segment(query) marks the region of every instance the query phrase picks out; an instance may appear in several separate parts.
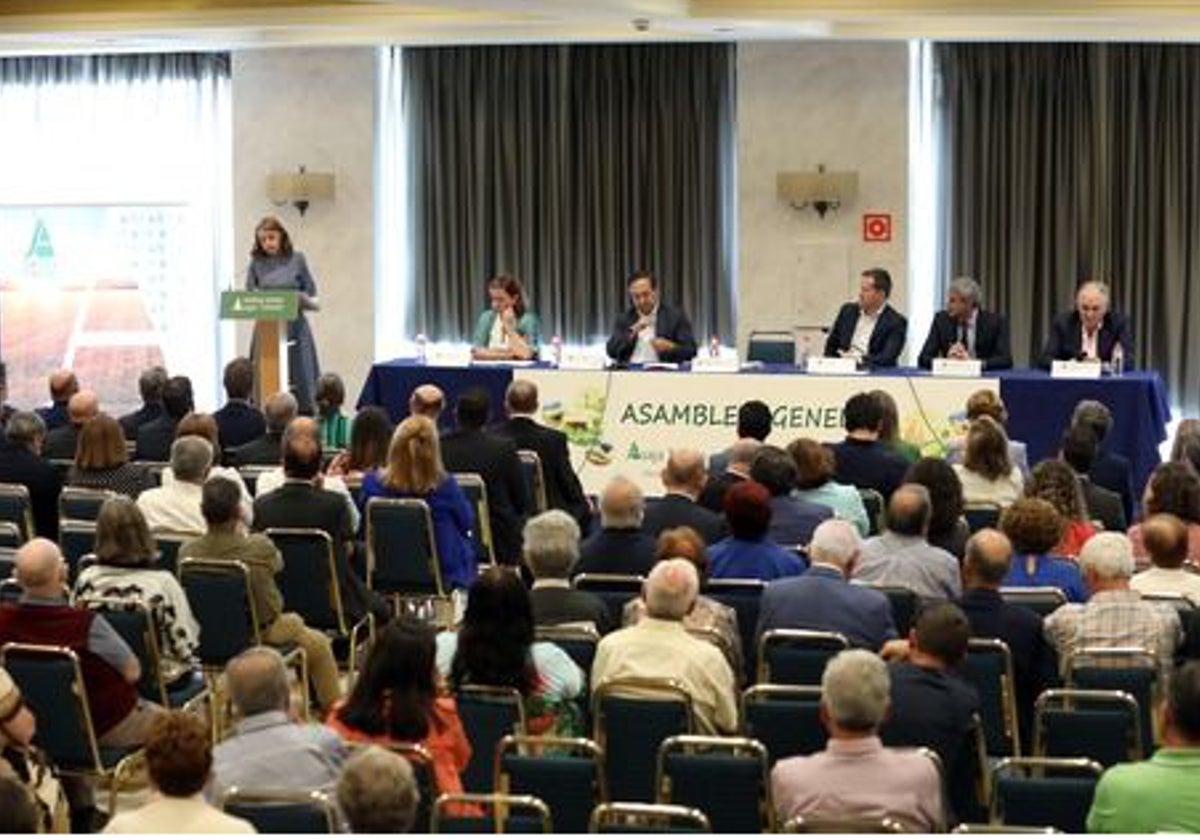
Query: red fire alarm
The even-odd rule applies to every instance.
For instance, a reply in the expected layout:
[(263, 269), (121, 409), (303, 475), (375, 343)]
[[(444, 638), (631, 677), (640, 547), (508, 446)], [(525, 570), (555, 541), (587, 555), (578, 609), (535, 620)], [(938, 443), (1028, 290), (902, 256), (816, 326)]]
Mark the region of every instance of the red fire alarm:
[(862, 220), (863, 242), (890, 242), (892, 238), (892, 216), (888, 213), (869, 213), (863, 215)]

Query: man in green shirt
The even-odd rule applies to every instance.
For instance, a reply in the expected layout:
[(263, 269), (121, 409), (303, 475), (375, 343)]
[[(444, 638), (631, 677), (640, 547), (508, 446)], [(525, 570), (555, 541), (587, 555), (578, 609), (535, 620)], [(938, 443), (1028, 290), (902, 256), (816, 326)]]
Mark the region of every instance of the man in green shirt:
[(1159, 710), (1163, 746), (1147, 761), (1117, 765), (1109, 769), (1099, 782), (1087, 823), (1088, 833), (1125, 833), (1132, 834), (1200, 832), (1200, 661), (1192, 661), (1175, 671), (1169, 680), (1166, 697)]

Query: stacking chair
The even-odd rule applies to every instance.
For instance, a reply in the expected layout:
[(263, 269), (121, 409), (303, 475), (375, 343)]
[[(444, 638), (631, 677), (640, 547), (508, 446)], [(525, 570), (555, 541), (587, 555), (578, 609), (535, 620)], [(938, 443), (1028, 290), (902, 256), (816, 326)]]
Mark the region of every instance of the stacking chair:
[(645, 834), (650, 833), (711, 833), (712, 829), (708, 819), (703, 812), (695, 808), (673, 805), (614, 802), (600, 805), (593, 810), (589, 823), (589, 833)]
[(868, 517), (869, 531), (867, 536), (875, 536), (882, 533), (885, 504), (882, 494), (875, 489), (858, 487), (858, 490)]
[(1152, 752), (1155, 741), (1153, 715), (1157, 705), (1159, 669), (1154, 653), (1144, 648), (1090, 648), (1084, 647), (1073, 652), (1066, 662), (1067, 688), (1125, 691), (1139, 703), (1140, 740), (1146, 754)]
[(11, 602), (15, 602), (19, 600), (24, 590), (14, 577), (8, 577), (0, 582), (0, 603)]
[(159, 552), (157, 567), (178, 575), (178, 555), (183, 544), (195, 538), (196, 534), (190, 534), (170, 532), (158, 532), (153, 535)]
[(759, 684), (748, 687), (742, 694), (740, 713), (741, 733), (762, 743), (766, 748), (772, 764), (784, 758), (817, 753), (826, 747), (827, 734), (820, 718), (820, 706), (821, 690), (819, 686), (798, 686)]
[(1035, 703), (1033, 742), (1033, 757), (1089, 758), (1106, 767), (1122, 762), (1140, 760), (1143, 756), (1143, 747), (1139, 705), (1130, 694), (1120, 691), (1068, 689), (1050, 689), (1042, 692)]
[(141, 668), (141, 678), (138, 684), (139, 694), (144, 698), (168, 708), (188, 708), (207, 698), (207, 691), (202, 673), (190, 672), (185, 679), (179, 679), (169, 690), (162, 672), (158, 629), (152, 613), (140, 604), (103, 599), (85, 602), (84, 606), (103, 615), (107, 621), (137, 657)]
[(564, 651), (586, 675), (590, 674), (600, 636), (596, 630), (586, 627), (567, 625), (539, 626), (535, 628), (535, 637), (537, 641), (552, 642)]
[(783, 833), (842, 834), (873, 834), (906, 833), (907, 830), (903, 824), (893, 818), (817, 817), (805, 817), (797, 816), (786, 821), (783, 827)]
[(655, 800), (655, 778), (659, 745), (670, 736), (695, 733), (696, 723), (690, 695), (676, 680), (631, 679), (611, 679), (592, 688), (592, 720), (594, 739), (604, 753), (606, 786), (613, 801), (651, 802)]
[(456, 699), (459, 716), (472, 747), (471, 759), (461, 775), (464, 790), (473, 793), (493, 793), (494, 771), (494, 759), (498, 746), (507, 735), (525, 735), (525, 715), (523, 701), (519, 690), (509, 687), (477, 685), (464, 685), (456, 690)]
[(703, 594), (735, 610), (737, 618), (738, 630), (742, 645), (742, 661), (744, 665), (745, 675), (736, 675), (748, 685), (755, 681), (755, 642), (762, 595), (765, 585), (762, 580), (726, 578), (728, 579), (711, 579), (704, 585)]
[(850, 647), (849, 640), (842, 634), (833, 632), (800, 630), (769, 630), (759, 639), (757, 662), (757, 683), (820, 686), (826, 664), (838, 653)]
[(912, 626), (920, 605), (919, 596), (913, 591), (905, 587), (878, 584), (862, 583), (855, 581), (856, 585), (866, 586), (882, 593), (888, 598), (894, 624), (899, 638), (906, 638)]
[(990, 821), (1008, 826), (1050, 826), (1063, 832), (1074, 834), (1086, 833), (1086, 818), (1092, 804), (1096, 785), (1103, 771), (1097, 762), (1081, 758), (1066, 759), (1026, 758), (1001, 760), (992, 771), (992, 800), (990, 810)]
[(1007, 603), (1025, 606), (1044, 618), (1068, 602), (1064, 591), (1057, 587), (1001, 587), (999, 591), (1003, 599)]
[(95, 548), (96, 532), (95, 522), (80, 520), (65, 520), (60, 523), (60, 533), (59, 544), (67, 564), (69, 581), (73, 585), (82, 567), (82, 559), (93, 552)]
[(750, 362), (759, 362), (768, 364), (796, 365), (796, 337), (791, 330), (753, 330), (749, 335), (746, 360)]
[(257, 496), (257, 483), (260, 476), (277, 468), (277, 465), (256, 465), (242, 465), (237, 468), (238, 473), (246, 487), (248, 492), (252, 498)]
[(589, 818), (595, 806), (608, 800), (603, 770), (603, 753), (593, 741), (586, 739), (538, 737), (510, 735), (503, 738), (497, 746), (494, 788), (497, 792), (537, 796), (549, 807), (557, 831), (564, 833), (585, 833), (588, 828)]
[(443, 585), (438, 551), (429, 506), (421, 499), (376, 498), (369, 499), (366, 509), (367, 563), (367, 584), (369, 588), (390, 596), (398, 608), (402, 602), (449, 604), (449, 596)]
[(517, 453), (520, 462), (523, 476), (532, 505), (534, 514), (540, 514), (548, 509), (548, 504), (544, 471), (539, 454), (532, 450), (518, 448)]
[(476, 473), (454, 473), (454, 478), (474, 509), (476, 516), (476, 527), (473, 531), (477, 560), (481, 563), (496, 564), (496, 559), (493, 535), (491, 530), (490, 509), (486, 485), (482, 477)]
[(429, 832), (433, 806), (440, 793), (436, 779), (433, 756), (426, 747), (419, 743), (409, 742), (389, 742), (381, 746), (405, 758), (412, 767), (420, 798), (412, 829), (413, 833), (424, 834)]
[(614, 627), (621, 627), (624, 607), (628, 601), (640, 595), (644, 581), (643, 576), (600, 573), (581, 573), (574, 577), (572, 583), (574, 588), (592, 593), (605, 603)]
[(667, 738), (659, 747), (656, 791), (660, 803), (703, 808), (715, 833), (756, 834), (772, 828), (774, 818), (768, 778), (769, 764), (766, 748), (757, 740), (742, 738), (726, 738), (686, 735)]
[(98, 517), (100, 509), (105, 501), (120, 497), (116, 492), (109, 490), (67, 486), (61, 491), (58, 502), (58, 506), (60, 522), (74, 521), (95, 522)]
[(23, 543), (22, 530), (16, 523), (4, 521), (0, 521), (0, 550), (8, 549), (14, 551), (20, 547)]
[[(533, 796), (516, 796), (497, 793), (487, 794), (442, 794), (434, 803), (431, 822), (431, 833), (501, 834), (553, 834), (554, 828), (550, 810), (543, 801)], [(461, 813), (465, 805), (486, 811), (484, 816), (462, 816), (455, 813)]]
[(31, 501), (28, 489), (24, 485), (5, 483), (0, 483), (0, 522), (6, 522), (14, 524), (18, 529), (22, 543), (32, 538), (35, 534)]
[(981, 716), (988, 754), (992, 756), (1020, 756), (1020, 743), (1013, 663), (1009, 647), (999, 639), (970, 638), (968, 645), (968, 652), (960, 670), (963, 676), (976, 687), (981, 703)]
[(99, 746), (79, 659), (73, 651), (63, 647), (9, 643), (0, 648), (0, 666), (6, 670), (20, 690), (24, 701), (41, 723), (34, 737), (34, 744), (46, 753), (60, 775), (85, 777), (106, 784), (109, 790), (109, 814), (116, 813), (116, 795), (121, 779), (130, 778), (142, 755), (137, 748), (107, 748)]
[(1002, 511), (1000, 505), (979, 503), (967, 506), (962, 513), (968, 524), (969, 530), (973, 534), (986, 528), (994, 528), (998, 525)]
[(1027, 826), (1015, 826), (999, 824), (981, 823), (961, 823), (951, 830), (950, 834), (1055, 834), (1061, 832), (1050, 826), (1039, 827)]
[[(16, 549), (5, 546), (0, 548), (0, 579), (5, 579), (12, 576), (15, 568), (15, 563)], [(0, 526), (0, 531), (7, 527), (11, 527), (10, 523), (2, 523)]]
[(332, 834), (337, 832), (338, 826), (335, 807), (327, 794), (321, 791), (289, 792), (280, 790), (254, 791), (232, 787), (224, 795), (222, 807), (225, 812), (250, 822), (259, 834), (285, 835), (302, 834)]

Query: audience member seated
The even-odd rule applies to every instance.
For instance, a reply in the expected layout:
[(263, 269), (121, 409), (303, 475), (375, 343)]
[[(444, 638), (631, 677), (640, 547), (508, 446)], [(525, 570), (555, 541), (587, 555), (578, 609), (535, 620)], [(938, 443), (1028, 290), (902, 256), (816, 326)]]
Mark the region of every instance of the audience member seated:
[(965, 504), (961, 482), (952, 465), (940, 458), (924, 457), (911, 465), (905, 476), (905, 482), (924, 486), (930, 494), (932, 512), (927, 537), (930, 544), (943, 549), (961, 560), (965, 552), (966, 543), (970, 535), (970, 529), (964, 517)]
[(1047, 460), (1039, 463), (1034, 467), (1024, 493), (1026, 497), (1044, 499), (1052, 504), (1064, 522), (1059, 542), (1050, 552), (1057, 556), (1074, 557), (1078, 555), (1082, 547), (1098, 531), (1090, 518), (1080, 485), (1073, 470), (1066, 464), (1057, 460)]
[(1170, 461), (1187, 464), (1200, 475), (1200, 419), (1190, 418), (1182, 420), (1177, 428), (1171, 451)]
[[(219, 433), (217, 425), (212, 415), (193, 412), (184, 416), (178, 423), (175, 430), (176, 438), (192, 435), (208, 441), (213, 450), (213, 458), (208, 477), (220, 477), (225, 478), (237, 484), (241, 492), (243, 506), (249, 511), (254, 503), (243, 478), (236, 467), (222, 465), (223, 454), (219, 444)], [(176, 479), (172, 468), (169, 464), (161, 471), (160, 480), (163, 487), (170, 484)]]
[[(1007, 431), (1008, 413), (1005, 405), (997, 392), (990, 389), (982, 389), (973, 393), (968, 399), (966, 405), (966, 420), (968, 425), (981, 417), (989, 417), (999, 424)], [(1009, 439), (1008, 444), (1009, 461), (1021, 471), (1023, 479), (1027, 479), (1030, 473), (1026, 443)], [(967, 438), (963, 435), (949, 441), (946, 460), (952, 464), (961, 463), (965, 452)]]
[(476, 576), (476, 556), (470, 533), (476, 525), (474, 510), (454, 478), (443, 467), (437, 430), (429, 419), (421, 416), (410, 416), (397, 427), (388, 450), (386, 466), (382, 470), (368, 473), (364, 479), (362, 489), (363, 519), (365, 523), (369, 500), (375, 497), (420, 499), (429, 506), (439, 558), (443, 584), (446, 589), (467, 588)]
[(371, 746), (353, 756), (345, 765), (337, 786), (337, 804), (352, 833), (374, 835), (408, 833), (412, 828), (420, 801), (420, 795), (413, 770), (406, 759), (382, 747)]
[[(286, 467), (286, 455), (289, 441), (296, 437), (305, 436), (319, 443), (320, 433), (319, 423), (316, 419), (302, 416), (293, 420), (285, 430), (281, 443), (280, 465), (258, 474), (255, 481), (255, 498), (259, 500), (284, 486), (289, 479)], [(361, 522), (360, 512), (352, 494), (342, 478), (325, 473), (321, 469), (324, 459), (324, 448), (320, 447), (321, 462), (317, 466), (317, 471), (309, 482), (320, 489), (334, 493), (340, 497), (346, 509), (351, 534), (357, 533)], [(386, 444), (383, 460), (386, 464)]]
[(11, 754), (10, 748), (18, 750), (31, 744), (37, 727), (35, 716), (25, 704), (20, 691), (8, 673), (0, 666), (0, 779), (12, 777), (16, 771), (8, 760)]
[(801, 499), (795, 494), (797, 489), (797, 472), (795, 462), (785, 450), (764, 444), (757, 452), (751, 466), (751, 479), (765, 487), (770, 494), (770, 505), (772, 512), (768, 536), (775, 543), (788, 546), (802, 546), (807, 545), (817, 524), (835, 515), (833, 509), (825, 505), (814, 504)]
[(762, 598), (756, 635), (760, 637), (769, 630), (790, 629), (836, 632), (845, 635), (854, 646), (876, 651), (897, 635), (889, 602), (885, 595), (868, 587), (858, 586), (849, 583), (861, 555), (861, 541), (852, 525), (844, 520), (832, 519), (818, 526), (809, 549), (811, 564), (806, 572), (798, 577), (776, 581), (767, 586)]
[(51, 464), (39, 455), (47, 432), (42, 418), (33, 412), (17, 411), (10, 419), (6, 427), (4, 440), (0, 442), (0, 482), (23, 485), (29, 492), (34, 528), (37, 535), (50, 539), (58, 538), (58, 499), (62, 488), (61, 477)]
[(537, 386), (532, 381), (517, 379), (511, 383), (506, 392), (506, 407), (508, 419), (496, 426), (493, 431), (497, 434), (512, 440), (517, 449), (533, 451), (538, 455), (541, 465), (548, 508), (565, 511), (575, 518), (581, 529), (585, 532), (591, 521), (591, 510), (579, 479), (572, 466), (566, 435), (559, 430), (542, 425), (536, 418), (539, 407)]
[(157, 642), (163, 679), (169, 683), (191, 672), (194, 667), (194, 656), (199, 644), (200, 627), (193, 614), (186, 596), (174, 574), (157, 566), (158, 551), (142, 512), (132, 500), (122, 497), (107, 500), (101, 508), (96, 523), (95, 562), (81, 570), (75, 583), (75, 603), (87, 606), (94, 602), (121, 603), (144, 608), (153, 618), (158, 634)]
[(240, 446), (230, 456), (235, 467), (279, 464), (283, 432), (297, 415), (298, 405), (295, 397), (290, 392), (279, 392), (268, 397), (264, 406), (265, 431), (258, 437)]
[(43, 421), (48, 432), (56, 429), (69, 423), (68, 403), (71, 396), (79, 391), (79, 385), (75, 373), (66, 369), (59, 369), (52, 372), (48, 378), (48, 383), (51, 400), (51, 405), (36, 409), (36, 413)]
[(843, 418), (847, 435), (844, 441), (830, 446), (836, 461), (836, 481), (857, 487), (873, 489), (881, 493), (885, 500), (902, 484), (909, 463), (879, 440), (883, 419), (883, 409), (878, 400), (868, 392), (853, 395), (844, 406)]
[(135, 810), (116, 814), (104, 830), (106, 834), (253, 834), (257, 832), (249, 822), (224, 813), (206, 802), (202, 792), (209, 778), (213, 762), (213, 754), (208, 728), (202, 719), (188, 712), (174, 711), (165, 713), (154, 723), (145, 746), (145, 765), (151, 786), (156, 795), (146, 804)]
[(1087, 600), (1087, 590), (1076, 564), (1053, 554), (1053, 549), (1060, 542), (1063, 529), (1063, 520), (1050, 502), (1040, 498), (1026, 498), (1018, 500), (1003, 512), (999, 525), (1001, 530), (1011, 542), (1013, 557), (1010, 570), (1001, 583), (1006, 587), (1056, 587), (1062, 590), (1070, 602), (1081, 602)]
[(737, 683), (726, 659), (715, 646), (689, 635), (683, 620), (695, 604), (699, 591), (699, 577), (695, 565), (684, 559), (662, 560), (651, 570), (643, 589), (647, 615), (635, 625), (616, 631), (603, 638), (597, 650), (592, 670), (592, 690), (610, 680), (633, 679), (674, 680), (680, 684), (691, 698), (698, 728), (702, 734), (730, 734), (737, 730)]
[(224, 368), (223, 381), (226, 398), (225, 405), (211, 414), (218, 428), (218, 444), (223, 451), (234, 450), (264, 435), (266, 431), (266, 423), (263, 414), (251, 401), (254, 385), (254, 369), (252, 361), (245, 357), (237, 357), (230, 361)]
[(164, 388), (168, 380), (168, 373), (164, 367), (156, 365), (146, 369), (139, 375), (138, 384), (142, 405), (136, 410), (118, 418), (124, 438), (128, 441), (136, 441), (137, 433), (141, 426), (159, 418), (165, 412), (162, 400)]
[(862, 537), (869, 536), (870, 524), (862, 497), (857, 488), (834, 481), (835, 459), (829, 448), (809, 438), (799, 438), (786, 447), (796, 467), (796, 498), (808, 504), (828, 507), (833, 510), (835, 515), (853, 523)]
[(162, 391), (163, 411), (158, 417), (139, 426), (137, 430), (134, 459), (138, 461), (165, 462), (169, 460), (172, 443), (176, 437), (176, 427), (180, 420), (194, 410), (193, 390), (190, 378), (183, 376), (176, 376), (167, 380)]
[(1133, 576), (1130, 583), (1131, 588), (1142, 594), (1175, 594), (1187, 597), (1200, 607), (1200, 576), (1184, 567), (1189, 553), (1189, 530), (1180, 519), (1170, 514), (1156, 514), (1141, 524), (1139, 534), (1142, 544), (1152, 563), (1152, 567)]
[(815, 754), (784, 759), (775, 764), (771, 774), (772, 797), (780, 822), (791, 818), (870, 819), (892, 818), (912, 832), (934, 833), (944, 829), (941, 776), (936, 766), (924, 755), (912, 749), (884, 748), (878, 732), (889, 712), (891, 683), (887, 667), (877, 654), (860, 650), (841, 652), (826, 665), (822, 683), (820, 718), (830, 736), (825, 750)]
[(328, 638), (321, 632), (308, 628), (300, 616), (292, 612), (283, 612), (283, 600), (274, 577), (282, 567), (282, 558), (273, 543), (262, 534), (247, 534), (238, 487), (225, 478), (213, 478), (203, 484), (200, 507), (208, 529), (203, 536), (184, 543), (179, 550), (179, 558), (239, 560), (249, 569), (251, 592), (264, 643), (276, 646), (295, 644), (304, 650), (318, 706), (326, 712), (340, 695), (337, 668)]
[(445, 395), (441, 388), (433, 384), (425, 383), (414, 388), (409, 400), (409, 412), (411, 416), (424, 416), (432, 420), (437, 426), (445, 405)]
[(929, 492), (923, 485), (906, 483), (894, 493), (887, 507), (887, 529), (882, 535), (868, 539), (863, 547), (861, 560), (853, 573), (854, 580), (878, 585), (906, 587), (924, 599), (956, 599), (962, 593), (958, 561), (948, 552), (929, 543), (927, 537), (932, 508)]
[(472, 748), (459, 717), (455, 699), (441, 690), (435, 663), (436, 653), (435, 633), (430, 625), (404, 616), (381, 629), (371, 647), (361, 674), (346, 699), (336, 704), (327, 724), (348, 741), (384, 744), (403, 742), (419, 743), (429, 751), (438, 794), (463, 792), (460, 775), (470, 760)]
[(725, 522), (720, 516), (698, 504), (696, 500), (703, 489), (707, 479), (703, 456), (698, 450), (687, 448), (671, 449), (667, 462), (660, 473), (665, 494), (647, 505), (641, 529), (655, 539), (665, 530), (677, 527), (689, 527), (698, 532), (707, 544), (715, 543), (725, 535), (726, 530)]
[(593, 593), (572, 588), (571, 574), (579, 559), (579, 526), (573, 518), (562, 510), (550, 510), (527, 520), (523, 532), (523, 549), (525, 563), (533, 578), (530, 596), (535, 625), (540, 627), (565, 625), (588, 626), (602, 634), (612, 629), (612, 621), (605, 603)]
[(517, 688), (525, 701), (526, 734), (575, 737), (583, 733), (583, 716), (579, 704), (587, 677), (569, 656), (555, 644), (534, 641), (534, 622), (529, 594), (515, 570), (502, 567), (491, 567), (479, 575), (471, 586), (463, 619), (457, 633), (444, 631), (437, 636), (437, 668), (454, 689), (474, 684)]
[(325, 726), (298, 722), (293, 716), (288, 671), (282, 656), (274, 649), (260, 646), (248, 649), (229, 661), (225, 668), (225, 686), (238, 720), (231, 735), (215, 746), (212, 776), (208, 788), (214, 800), (218, 800), (232, 787), (253, 790), (268, 790), (302, 794), (314, 790), (332, 792), (347, 754), (346, 748), (338, 734)]
[(1075, 472), (1089, 512), (1094, 522), (1099, 521), (1105, 530), (1125, 532), (1127, 524), (1120, 495), (1096, 484), (1089, 477), (1090, 469), (1098, 453), (1098, 445), (1093, 431), (1088, 426), (1078, 425), (1069, 428), (1063, 435), (1061, 446), (1061, 457)]
[[(174, 479), (164, 486), (147, 490), (140, 495), (137, 502), (151, 530), (156, 533), (163, 532), (199, 534), (205, 532), (206, 526), (201, 510), (202, 488), (209, 473), (213, 458), (212, 444), (202, 438), (188, 435), (177, 439), (172, 446), (170, 463)], [(237, 489), (240, 505), (241, 491), (235, 483), (229, 481)]]
[[(1158, 465), (1153, 471), (1147, 483), (1142, 502), (1143, 513), (1146, 519), (1158, 514), (1171, 514), (1180, 519), (1186, 526), (1188, 533), (1188, 558), (1194, 561), (1200, 561), (1200, 479), (1190, 466), (1175, 461)], [(1148, 552), (1144, 544), (1141, 524), (1135, 524), (1128, 532), (1133, 545), (1135, 557), (1144, 562), (1148, 559)]]
[(1034, 702), (1044, 687), (1048, 662), (1041, 617), (1028, 607), (1006, 603), (998, 591), (1009, 574), (1013, 553), (1010, 541), (1004, 534), (993, 529), (985, 529), (976, 533), (968, 543), (963, 568), (964, 592), (959, 604), (967, 618), (972, 637), (1001, 640), (1008, 646), (1013, 662), (1017, 707), (1021, 733), (1026, 740), (1024, 747), (1029, 747)]
[(641, 530), (644, 514), (644, 498), (639, 487), (624, 477), (616, 476), (605, 486), (599, 502), (601, 529), (583, 541), (577, 571), (581, 573), (595, 573), (645, 575), (653, 565), (655, 554), (655, 540)]
[(345, 386), (341, 376), (332, 372), (328, 372), (318, 377), (315, 399), (322, 447), (329, 450), (343, 450), (349, 442), (351, 420), (342, 410), (345, 400)]
[(963, 463), (952, 465), (962, 485), (964, 501), (967, 506), (993, 505), (1005, 508), (1021, 495), (1023, 482), (1020, 470), (1011, 463), (1008, 452), (1007, 438), (1002, 427), (989, 417), (983, 417), (972, 422), (968, 430), (966, 448)]
[(889, 746), (929, 747), (941, 760), (953, 814), (960, 819), (972, 819), (974, 798), (973, 717), (980, 709), (976, 689), (956, 673), (967, 651), (970, 627), (962, 611), (952, 603), (927, 605), (919, 614), (909, 635), (905, 656), (890, 665), (891, 689), (891, 713), (881, 729), (882, 742)]
[(712, 568), (711, 573), (713, 578), (743, 578), (768, 580), (800, 574), (804, 567), (795, 553), (779, 545), (769, 537), (770, 525), (773, 517), (770, 494), (766, 487), (751, 479), (735, 485), (727, 491), (724, 502), (726, 518), (732, 535), (711, 546), (710, 553)]
[(1104, 444), (1113, 425), (1112, 413), (1107, 406), (1097, 400), (1083, 400), (1075, 406), (1071, 421), (1072, 426), (1082, 425), (1091, 428), (1095, 435), (1099, 449), (1090, 471), (1091, 480), (1097, 485), (1120, 495), (1127, 523), (1134, 520), (1134, 506), (1133, 471), (1129, 459), (1105, 449)]
[(1096, 536), (1085, 545), (1079, 560), (1085, 582), (1092, 595), (1085, 604), (1066, 604), (1046, 617), (1044, 623), (1046, 637), (1058, 652), (1060, 670), (1065, 677), (1071, 654), (1082, 648), (1120, 648), (1141, 647), (1153, 652), (1159, 661), (1160, 686), (1170, 673), (1176, 649), (1183, 638), (1177, 609), (1168, 604), (1142, 600), (1138, 592), (1129, 588), (1134, 566), (1129, 539), (1124, 534), (1104, 533)]
[(707, 482), (698, 499), (699, 504), (719, 514), (723, 512), (723, 503), (725, 492), (735, 484), (749, 479), (750, 466), (762, 443), (753, 438), (743, 438), (736, 441), (730, 451), (730, 461), (721, 474), (709, 473)]
[(17, 409), (8, 402), (7, 371), (6, 363), (0, 361), (0, 431), (6, 426), (9, 419), (15, 414)]
[(74, 462), (67, 475), (67, 485), (100, 490), (110, 490), (136, 499), (142, 492), (155, 486), (155, 480), (145, 465), (131, 463), (121, 428), (117, 421), (105, 414), (100, 414), (83, 425), (80, 432), (77, 449), (73, 456)]
[[(740, 404), (737, 415), (735, 443), (744, 439), (752, 439), (761, 444), (771, 435), (773, 420), (769, 406), (761, 400), (750, 400)], [(734, 460), (733, 445), (709, 457), (707, 468), (709, 476), (718, 476), (723, 474)]]
[[(736, 611), (731, 607), (701, 593), (692, 609), (683, 619), (684, 628), (691, 632), (718, 645), (735, 675), (743, 674), (742, 645)], [(680, 527), (662, 532), (659, 536), (656, 549), (657, 560), (684, 559), (695, 564), (702, 589), (710, 577), (710, 563), (706, 546), (701, 536), (692, 528)], [(622, 620), (623, 627), (635, 625), (647, 615), (644, 597), (640, 596), (625, 603)]]
[(80, 430), (84, 424), (99, 414), (99, 400), (94, 391), (82, 390), (74, 394), (68, 401), (68, 414), (69, 422), (49, 431), (46, 438), (43, 453), (46, 458), (57, 460), (70, 460), (75, 457)]
[(365, 474), (380, 468), (386, 464), (388, 451), (394, 430), (393, 425), (385, 411), (378, 407), (368, 406), (358, 412), (352, 425), (349, 448), (336, 456), (331, 462), (327, 471), (327, 476), (340, 478), (347, 482), (361, 483)]
[(1163, 744), (1149, 760), (1135, 763), (1123, 763), (1108, 769), (1098, 784), (1087, 822), (1087, 832), (1135, 835), (1148, 835), (1157, 833), (1194, 834), (1200, 831), (1200, 788), (1196, 784), (1196, 768), (1200, 758), (1200, 662), (1190, 661), (1179, 669), (1163, 692), (1164, 698), (1157, 709)]
[(457, 473), (475, 473), (481, 476), (486, 487), (493, 545), (497, 562), (512, 565), (518, 564), (521, 556), (521, 531), (526, 517), (532, 508), (513, 440), (484, 431), (490, 412), (489, 396), (483, 388), (469, 388), (458, 397), (455, 409), (457, 430), (444, 434), (441, 441), (442, 454), (447, 470)]
[(882, 390), (874, 390), (869, 393), (879, 402), (882, 412), (882, 421), (880, 427), (879, 440), (885, 447), (901, 457), (910, 464), (918, 460), (921, 456), (919, 447), (904, 440), (900, 434), (899, 410), (894, 398), (889, 392)]
[(0, 834), (7, 836), (21, 834), (37, 834), (41, 829), (41, 820), (42, 814), (31, 795), (17, 778), (0, 774)]

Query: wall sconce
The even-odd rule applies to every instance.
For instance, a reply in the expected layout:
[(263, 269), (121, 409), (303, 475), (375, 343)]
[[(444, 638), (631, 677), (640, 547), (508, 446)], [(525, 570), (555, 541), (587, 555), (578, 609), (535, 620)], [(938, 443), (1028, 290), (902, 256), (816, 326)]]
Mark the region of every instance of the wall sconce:
[(268, 175), (267, 190), (269, 198), (275, 205), (280, 206), (290, 202), (303, 217), (312, 200), (332, 200), (335, 193), (335, 175), (330, 172), (308, 172), (302, 164), (296, 173), (272, 173)]
[(858, 173), (854, 171), (836, 172), (826, 172), (824, 165), (818, 165), (816, 172), (781, 172), (777, 174), (777, 197), (790, 203), (794, 209), (803, 209), (810, 206), (823, 218), (829, 210), (837, 210), (842, 203), (851, 199), (857, 194)]

